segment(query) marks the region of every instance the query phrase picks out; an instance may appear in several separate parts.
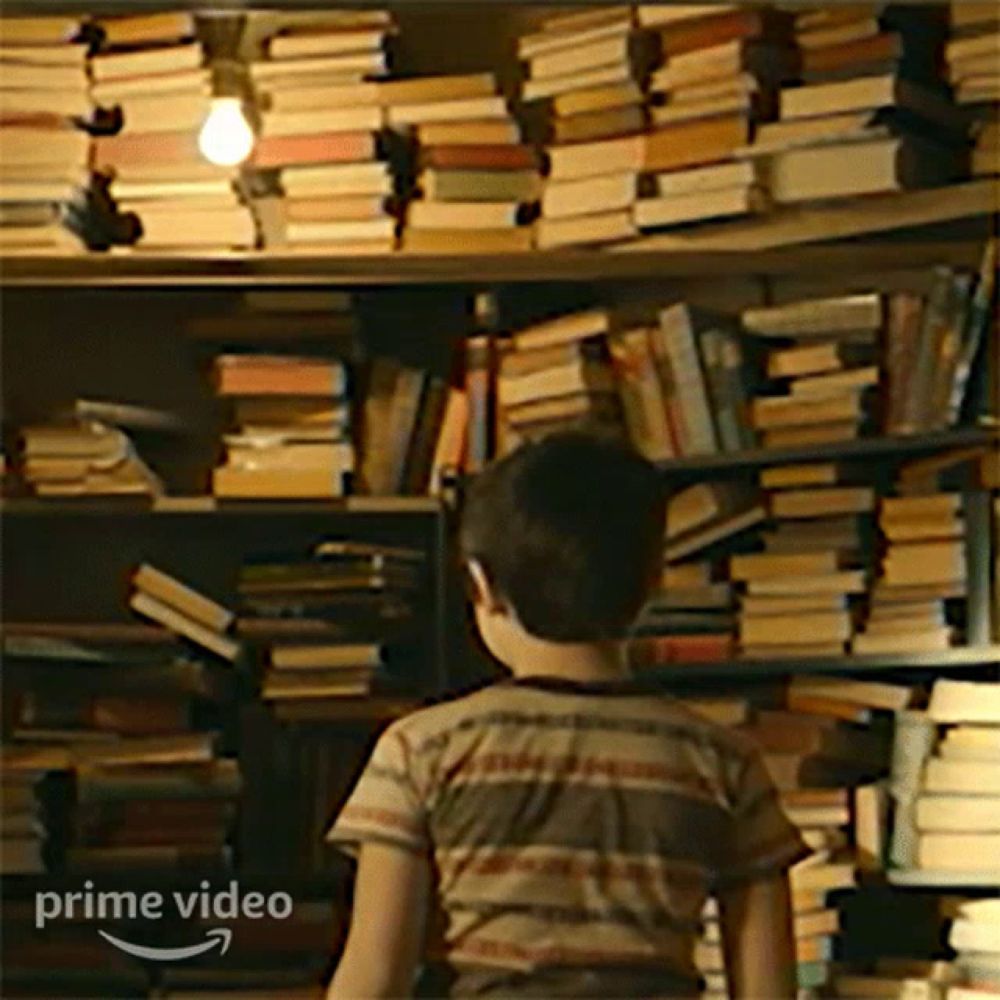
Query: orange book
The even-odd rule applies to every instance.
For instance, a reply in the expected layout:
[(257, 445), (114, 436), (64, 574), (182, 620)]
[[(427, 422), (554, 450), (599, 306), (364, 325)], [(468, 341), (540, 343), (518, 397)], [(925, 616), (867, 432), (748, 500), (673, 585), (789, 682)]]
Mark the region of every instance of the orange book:
[(468, 417), (468, 396), (463, 388), (452, 386), (449, 391), (432, 464), (431, 487), (433, 493), (439, 488), (444, 474), (448, 470), (461, 470), (464, 462)]
[(730, 42), (760, 38), (767, 34), (780, 35), (787, 32), (788, 20), (784, 17), (778, 17), (763, 10), (739, 9), (719, 14), (714, 14), (688, 21), (681, 21), (662, 29), (659, 34), (663, 53), (669, 57)]
[(659, 129), (645, 135), (643, 165), (644, 170), (654, 172), (671, 170), (729, 159), (734, 151), (749, 142), (750, 130), (748, 119), (742, 113), (726, 117), (692, 121)]
[(260, 168), (312, 164), (362, 162), (374, 160), (376, 155), (375, 136), (370, 132), (333, 133), (263, 137), (258, 141), (252, 160), (253, 165)]
[(421, 151), (422, 164), (426, 167), (441, 169), (458, 169), (513, 170), (532, 169), (537, 166), (537, 160), (534, 150), (529, 146), (523, 145), (457, 144), (424, 147)]
[(856, 703), (832, 697), (800, 693), (790, 690), (787, 696), (787, 708), (791, 711), (828, 716), (846, 721), (867, 724), (871, 718), (871, 710)]
[(868, 38), (804, 51), (801, 56), (801, 66), (803, 73), (818, 73), (842, 69), (856, 64), (865, 65), (901, 58), (903, 50), (901, 36), (891, 33), (882, 33)]
[(196, 129), (176, 132), (122, 134), (111, 136), (98, 136), (93, 141), (93, 167), (98, 170), (109, 167), (178, 163), (202, 160), (198, 149)]

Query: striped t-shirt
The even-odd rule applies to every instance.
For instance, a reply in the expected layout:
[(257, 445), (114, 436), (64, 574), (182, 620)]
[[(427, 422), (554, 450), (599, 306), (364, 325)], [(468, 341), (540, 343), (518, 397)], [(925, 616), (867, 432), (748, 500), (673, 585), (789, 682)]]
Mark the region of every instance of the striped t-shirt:
[(691, 713), (673, 699), (626, 683), (583, 684), (547, 678), (527, 678), (498, 684), (408, 716), (388, 727), (329, 834), (330, 840), (349, 849), (365, 841), (391, 843), (431, 858), (440, 926), (428, 945), (428, 966), (445, 974), (430, 991), (438, 996), (631, 997), (691, 996), (699, 991), (692, 954), (705, 898), (717, 887), (785, 868), (808, 853), (787, 819), (759, 755), (746, 740)]

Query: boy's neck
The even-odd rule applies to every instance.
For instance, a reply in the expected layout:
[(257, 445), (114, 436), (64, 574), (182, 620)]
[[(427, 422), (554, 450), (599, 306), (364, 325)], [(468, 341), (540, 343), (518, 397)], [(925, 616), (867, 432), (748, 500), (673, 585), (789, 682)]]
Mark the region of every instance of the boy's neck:
[(522, 632), (507, 664), (515, 678), (550, 677), (582, 682), (596, 682), (621, 680), (631, 676), (626, 654), (626, 644), (620, 641), (565, 643), (551, 642)]

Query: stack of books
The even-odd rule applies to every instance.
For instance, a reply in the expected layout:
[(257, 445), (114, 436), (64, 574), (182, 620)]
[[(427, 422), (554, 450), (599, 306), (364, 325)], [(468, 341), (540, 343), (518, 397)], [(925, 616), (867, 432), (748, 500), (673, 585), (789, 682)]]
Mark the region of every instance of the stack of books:
[(101, 421), (80, 419), (76, 421), (22, 427), (23, 459), (21, 471), (25, 481), (39, 497), (120, 495), (157, 496), (163, 494), (163, 485), (137, 453), (129, 436), (119, 429)]
[(345, 478), (354, 470), (354, 448), (350, 436), (350, 412), (347, 400), (347, 372), (339, 360), (315, 356), (252, 354), (227, 354), (216, 357), (214, 373), (217, 393), (233, 403), (236, 431), (224, 437), (224, 463), (213, 470), (212, 491), (217, 497), (302, 498), (336, 497), (345, 494)]
[(405, 690), (408, 678), (395, 676), (389, 661), (404, 663), (414, 642), (414, 610), (424, 578), (424, 554), (416, 549), (348, 540), (328, 540), (317, 544), (307, 556), (293, 555), (278, 563), (272, 559), (247, 563), (241, 568), (238, 589), (244, 614), (239, 627), (240, 634), (256, 640), (262, 647), (265, 663), (261, 680), (261, 696), (280, 718), (291, 718), (302, 710), (314, 718), (333, 702), (366, 697), (376, 690)]
[(655, 595), (637, 622), (632, 654), (637, 666), (649, 667), (672, 662), (721, 661), (732, 657), (735, 650), (734, 635), (736, 623), (731, 583), (725, 578), (723, 548), (742, 543), (745, 532), (764, 521), (767, 512), (754, 491), (738, 485), (721, 483), (702, 483), (677, 492), (668, 502), (661, 582), (662, 592)]
[(943, 184), (959, 176), (966, 129), (938, 76), (937, 54), (944, 27), (933, 10), (846, 4), (841, 6), (800, 11), (795, 18), (795, 39), (801, 51), (801, 85), (780, 90), (780, 120), (760, 127), (750, 156), (763, 156), (762, 168), (771, 199), (780, 204), (847, 197)]
[(663, 566), (658, 587), (643, 610), (634, 631), (633, 651), (639, 665), (653, 666), (673, 662), (715, 662), (729, 658), (733, 652), (732, 636), (734, 625), (732, 610), (732, 591), (728, 580), (717, 580), (717, 560), (702, 559), (697, 561)]
[[(497, 453), (502, 455), (514, 450), (521, 442), (535, 439), (556, 430), (584, 425), (614, 433), (621, 432), (620, 408), (614, 372), (608, 353), (607, 338), (610, 320), (606, 311), (596, 310), (563, 316), (520, 330), (511, 336), (500, 357), (496, 385), (497, 421)], [(470, 396), (470, 414), (474, 412)]]
[(1000, 797), (1000, 683), (940, 680), (934, 683), (927, 712), (904, 712), (897, 718), (891, 786), (894, 802), (891, 861), (896, 868), (954, 873), (958, 883), (963, 872), (999, 874), (1000, 836), (997, 820)]
[(971, 158), (971, 173), (976, 176), (1000, 174), (1000, 73), (995, 56), (1000, 43), (1000, 18), (991, 6), (964, 0), (953, 0), (950, 4), (950, 38), (945, 47), (948, 78), (958, 104), (972, 115), (975, 144)]
[(62, 17), (38, 18), (3, 17), (0, 21), (0, 247), (4, 254), (75, 248), (79, 244), (60, 223), (60, 206), (72, 199), (77, 186), (86, 184), (90, 137), (76, 123), (90, 117), (91, 105), (88, 93), (87, 46), (76, 42), (81, 27), (78, 19)]
[[(261, 697), (269, 702), (358, 697), (370, 695), (379, 668), (382, 664), (383, 651), (379, 644), (324, 643), (296, 643), (276, 644), (271, 648), (268, 667), (262, 679)], [(308, 585), (329, 583), (330, 590), (326, 595), (330, 600), (340, 596), (353, 597), (386, 585), (382, 580), (375, 578), (353, 585), (350, 578), (330, 581), (313, 577), (305, 580), (303, 587), (312, 597), (318, 593)], [(255, 593), (262, 595), (273, 593), (255, 582)], [(345, 594), (340, 594), (337, 588), (342, 583)]]
[(46, 833), (41, 806), (36, 790), (45, 774), (30, 770), (22, 770), (5, 766), (0, 771), (0, 815), (2, 819), (2, 831), (0, 835), (0, 875), (43, 873), (46, 867), (43, 855)]
[(264, 247), (304, 252), (361, 254), (389, 252), (394, 248), (396, 222), (389, 210), (393, 181), (379, 139), (385, 121), (377, 80), (388, 71), (386, 41), (396, 28), (389, 12), (375, 11), (339, 11), (292, 15), (250, 15), (251, 21), (266, 20), (265, 56), (249, 67), (260, 113), (260, 132), (252, 162), (256, 169), (254, 205)]
[[(814, 853), (792, 867), (789, 872), (799, 992), (810, 998), (829, 979), (836, 938), (840, 930), (840, 913), (831, 895), (854, 887), (858, 878), (847, 845), (846, 830), (850, 822), (849, 796), (844, 788), (800, 788), (780, 793), (783, 809)], [(695, 962), (705, 981), (702, 997), (717, 1000), (729, 996), (716, 900), (710, 900), (703, 913), (704, 932), (695, 949)]]
[(164, 758), (154, 752), (144, 757), (138, 750), (126, 760), (81, 764), (76, 770), (75, 801), (69, 834), (74, 845), (66, 851), (66, 867), (69, 872), (156, 870), (179, 872), (201, 871), (207, 873), (229, 869), (232, 860), (229, 842), (241, 783), (236, 759), (217, 757), (207, 738), (203, 752)]
[(853, 602), (866, 591), (867, 572), (863, 566), (859, 517), (875, 508), (874, 492), (870, 487), (838, 485), (838, 469), (832, 464), (778, 466), (761, 472), (760, 483), (767, 492), (772, 523), (760, 536), (761, 550), (732, 555), (729, 564), (729, 576), (740, 585), (739, 640), (742, 654), (751, 657), (821, 657), (842, 655), (854, 629)]
[(878, 524), (883, 540), (880, 570), (869, 595), (866, 619), (852, 642), (852, 651), (861, 654), (940, 651), (949, 648), (955, 636), (946, 616), (946, 603), (966, 598), (966, 543), (962, 496), (956, 493), (937, 493), (928, 495), (885, 497), (879, 503)]
[[(750, 724), (740, 728), (763, 748), (765, 762), (779, 790), (783, 809), (813, 853), (790, 869), (799, 990), (811, 996), (830, 979), (835, 942), (841, 922), (837, 899), (829, 896), (853, 888), (857, 882), (855, 847), (851, 842), (853, 785), (885, 771), (890, 741), (887, 713), (909, 703), (914, 693), (909, 687), (805, 677), (794, 677), (782, 709), (757, 709)], [(705, 937), (696, 950), (696, 961), (706, 977), (707, 994), (713, 997), (728, 995), (717, 922), (717, 907), (710, 903)]]
[(948, 934), (948, 944), (957, 954), (953, 964), (959, 981), (948, 989), (946, 1000), (986, 1000), (1000, 992), (1000, 898), (966, 899), (955, 902), (951, 908), (952, 921)]
[(749, 214), (763, 210), (768, 202), (752, 162), (734, 160), (734, 153), (751, 141), (757, 124), (776, 117), (778, 86), (794, 78), (797, 56), (791, 43), (789, 17), (773, 11), (701, 4), (686, 6), (639, 6), (639, 22), (657, 29), (664, 61), (649, 79), (653, 131), (647, 139), (646, 190), (634, 207), (635, 223), (643, 230)]
[(514, 119), (491, 73), (449, 77), (445, 76), (390, 82), (382, 87), (390, 124), (395, 130), (411, 134), (417, 160), (416, 197), (408, 201), (402, 241), (402, 250), (427, 253), (498, 253), (530, 250), (533, 235), (529, 224), (532, 204), (538, 199), (540, 181), (538, 157), (533, 147), (523, 142), (519, 125)]
[(742, 311), (743, 330), (763, 340), (767, 347), (766, 373), (771, 387), (751, 400), (750, 419), (763, 448), (793, 447), (849, 440), (860, 435), (871, 415), (870, 390), (879, 385), (880, 373), (876, 352), (884, 321), (884, 306), (881, 294), (874, 293), (794, 302), (777, 306), (755, 307)]
[(642, 165), (646, 119), (642, 85), (652, 60), (649, 34), (638, 28), (630, 7), (614, 7), (544, 18), (537, 29), (519, 39), (518, 54), (527, 67), (521, 99), (528, 106), (539, 104), (550, 166), (535, 234), (538, 248), (607, 243), (632, 237), (637, 233), (631, 215)]
[[(4, 765), (22, 773), (69, 772), (76, 781), (54, 782), (49, 790), (48, 831), (51, 868), (72, 870), (182, 867), (185, 858), (212, 864), (223, 857), (235, 813), (234, 802), (204, 804), (202, 782), (218, 778), (228, 790), (224, 797), (233, 800), (239, 785), (235, 762), (218, 758), (216, 722), (220, 703), (230, 695), (224, 675), (186, 653), (169, 630), (129, 624), (9, 623), (4, 638), (5, 684), (12, 706), (4, 747)], [(199, 611), (212, 603), (148, 567), (141, 568), (136, 579), (160, 593), (158, 575), (173, 585), (173, 599)]]
[(762, 748), (764, 762), (780, 791), (790, 793), (803, 788), (837, 788), (843, 792), (846, 810), (848, 792), (884, 776), (889, 768), (892, 735), (887, 714), (906, 708), (914, 698), (914, 689), (908, 686), (819, 676), (795, 675), (786, 690), (784, 710), (762, 711), (747, 732)]
[(198, 135), (211, 107), (211, 80), (195, 17), (185, 12), (101, 20), (103, 39), (100, 52), (91, 59), (93, 100), (103, 109), (121, 111), (122, 127), (118, 134), (100, 136), (93, 142), (93, 168), (112, 177), (110, 190), (121, 212), (134, 212), (142, 228), (135, 248), (155, 251), (172, 250), (250, 248), (255, 244), (254, 221), (235, 188), (239, 168), (209, 164), (198, 148)]
[(235, 662), (240, 652), (240, 645), (229, 633), (235, 619), (234, 613), (181, 581), (145, 562), (131, 576), (132, 591), (128, 605), (134, 612), (226, 660)]

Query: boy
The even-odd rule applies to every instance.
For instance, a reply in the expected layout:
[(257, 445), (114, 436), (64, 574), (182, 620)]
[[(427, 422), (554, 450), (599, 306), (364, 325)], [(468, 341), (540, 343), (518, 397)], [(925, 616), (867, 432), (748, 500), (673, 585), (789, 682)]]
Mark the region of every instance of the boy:
[(524, 447), (483, 472), (470, 489), (462, 526), (463, 553), (474, 590), (473, 603), (478, 630), (491, 653), (510, 670), (511, 678), (463, 697), (416, 712), (389, 727), (330, 833), (331, 841), (360, 850), (351, 931), (328, 996), (336, 1000), (410, 995), (419, 965), (428, 995), (466, 997), (691, 997), (700, 992), (692, 954), (703, 904), (710, 891), (719, 899), (730, 992), (741, 999), (794, 997), (794, 959), (786, 868), (808, 853), (783, 813), (759, 757), (745, 742), (629, 677), (623, 638), (644, 602), (661, 564), (665, 497), (655, 468), (617, 442), (566, 432)]

